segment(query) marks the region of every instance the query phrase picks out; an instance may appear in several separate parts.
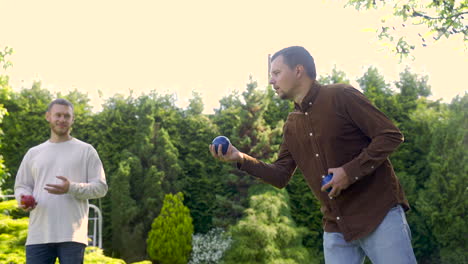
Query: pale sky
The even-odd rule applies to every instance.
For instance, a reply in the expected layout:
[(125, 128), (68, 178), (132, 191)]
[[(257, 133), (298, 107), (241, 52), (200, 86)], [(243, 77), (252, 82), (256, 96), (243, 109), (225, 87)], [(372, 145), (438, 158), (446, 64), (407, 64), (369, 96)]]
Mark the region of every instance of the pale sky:
[[(126, 95), (132, 90), (135, 97), (155, 89), (160, 94), (176, 94), (178, 107), (185, 107), (194, 90), (202, 94), (206, 113), (210, 113), (219, 106), (219, 100), (235, 90), (243, 91), (251, 74), (261, 88), (267, 87), (267, 57), (280, 49), (294, 45), (304, 46), (314, 56), (319, 76), (330, 73), (334, 65), (345, 72), (357, 88), (356, 78), (361, 77), (369, 65), (376, 66), (389, 82), (396, 80), (407, 64), (411, 66), (412, 72), (429, 75), (429, 82), (432, 87), (433, 99), (441, 98), (446, 102), (468, 90), (465, 79), (468, 69), (468, 54), (460, 39), (443, 40), (424, 48), (418, 48), (414, 53), (416, 60), (399, 63), (399, 59), (383, 49), (375, 34), (365, 29), (379, 26), (382, 14), (375, 11), (359, 12), (350, 7), (344, 8), (345, 0), (303, 0), (275, 1), (252, 0), (224, 1), (220, 0), (176, 1), (138, 0), (134, 1), (112, 0), (101, 0), (61, 1), (57, 0), (23, 1), (0, 0), (0, 49), (6, 46), (14, 48), (15, 52), (9, 59), (15, 65), (2, 73), (10, 76), (10, 85), (17, 91), (22, 87), (30, 88), (33, 80), (41, 80), (43, 87), (55, 92), (77, 89), (88, 94), (95, 111), (100, 109), (104, 100), (118, 93)], [(98, 89), (103, 93), (103, 99), (98, 96)]]

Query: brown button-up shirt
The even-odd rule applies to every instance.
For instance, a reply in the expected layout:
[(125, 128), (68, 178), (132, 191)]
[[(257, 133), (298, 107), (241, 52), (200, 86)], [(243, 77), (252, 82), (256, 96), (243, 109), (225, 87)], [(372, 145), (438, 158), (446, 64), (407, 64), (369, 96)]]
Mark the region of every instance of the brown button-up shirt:
[[(246, 155), (242, 164), (238, 165), (240, 169), (277, 187), (282, 188), (286, 186), (297, 167), (301, 170), (311, 190), (320, 201), (323, 215), (323, 227), (326, 232), (341, 232), (347, 241), (363, 238), (370, 233), (379, 225), (390, 209), (400, 203), (406, 211), (410, 207), (388, 157), (403, 140), (403, 135), (390, 120), (367, 100), (363, 94), (349, 85), (341, 84), (322, 86), (315, 81), (300, 106), (296, 104), (295, 111), (290, 113), (284, 126), (283, 139), (278, 158), (273, 164), (268, 164)], [(329, 168), (337, 168), (342, 166), (352, 184), (337, 197), (330, 199), (326, 192), (321, 191), (322, 177), (327, 174)]]

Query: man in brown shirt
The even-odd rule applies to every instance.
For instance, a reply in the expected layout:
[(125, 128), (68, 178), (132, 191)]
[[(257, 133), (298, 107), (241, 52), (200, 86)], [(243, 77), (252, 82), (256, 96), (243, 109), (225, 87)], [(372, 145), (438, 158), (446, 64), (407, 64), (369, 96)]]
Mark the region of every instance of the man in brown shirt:
[[(237, 150), (234, 146), (230, 145), (225, 156), (220, 150), (217, 155), (212, 144), (210, 148), (212, 155), (219, 160), (237, 162), (238, 168), (262, 180), (279, 188), (285, 187), (298, 167), (302, 172), (311, 190), (320, 201), (323, 216), (325, 263), (363, 263), (366, 254), (375, 263), (416, 263), (410, 239), (411, 235), (404, 213), (410, 207), (388, 157), (403, 140), (403, 136), (396, 126), (358, 91), (349, 85), (341, 84), (322, 86), (316, 80), (316, 72), (313, 57), (302, 47), (294, 46), (278, 51), (271, 59), (271, 84), (280, 98), (295, 101), (295, 110), (289, 114), (283, 130), (283, 140), (277, 160), (270, 165)], [(331, 172), (334, 176), (328, 184), (321, 186), (322, 177)]]

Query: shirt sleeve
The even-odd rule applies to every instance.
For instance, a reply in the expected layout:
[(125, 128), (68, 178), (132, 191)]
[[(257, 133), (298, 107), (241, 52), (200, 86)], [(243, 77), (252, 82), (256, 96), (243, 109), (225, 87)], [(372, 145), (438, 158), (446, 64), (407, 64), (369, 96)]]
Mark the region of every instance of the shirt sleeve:
[(105, 174), (102, 163), (100, 159), (96, 150), (92, 146), (88, 155), (87, 164), (86, 162), (87, 167), (86, 171), (87, 175), (87, 182), (71, 182), (70, 184), (69, 193), (78, 199), (84, 200), (85, 199), (95, 199), (103, 197), (106, 195), (108, 188), (106, 181)]
[(260, 161), (248, 155), (244, 154), (244, 159), (242, 164), (238, 164), (238, 168), (260, 179), (265, 182), (270, 184), (278, 188), (284, 188), (290, 180), (296, 169), (296, 164), (287, 148), (286, 144), (283, 142), (281, 145), (279, 154), (278, 158), (274, 163), (270, 164)]
[(20, 203), (22, 194), (23, 195), (33, 195), (34, 183), (34, 179), (32, 175), (29, 163), (30, 155), (30, 151), (28, 151), (25, 156), (24, 156), (17, 173), (16, 175), (14, 188), (14, 192), (16, 200)]
[(383, 163), (396, 148), (403, 142), (404, 138), (402, 134), (392, 121), (374, 106), (371, 103), (365, 96), (354, 88), (344, 90), (340, 102), (344, 107), (347, 114), (350, 119), (371, 141), (367, 147), (362, 149), (361, 153), (355, 158), (344, 165), (343, 168), (350, 179), (352, 183), (365, 176), (370, 174)]

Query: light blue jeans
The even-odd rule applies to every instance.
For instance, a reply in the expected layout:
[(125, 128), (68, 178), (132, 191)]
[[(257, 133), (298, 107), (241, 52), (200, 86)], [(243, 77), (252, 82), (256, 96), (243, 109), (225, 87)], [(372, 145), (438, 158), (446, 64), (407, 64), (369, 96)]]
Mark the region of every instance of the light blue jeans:
[(324, 242), (324, 248), (325, 262), (328, 264), (340, 264), (344, 263), (351, 264), (362, 264), (367, 256), (373, 264), (409, 264), (417, 263), (411, 244), (411, 232), (407, 222), (403, 208), (399, 205), (390, 210), (380, 225), (370, 234), (366, 237), (348, 242), (345, 241), (342, 233), (332, 233), (324, 232), (323, 238)]

